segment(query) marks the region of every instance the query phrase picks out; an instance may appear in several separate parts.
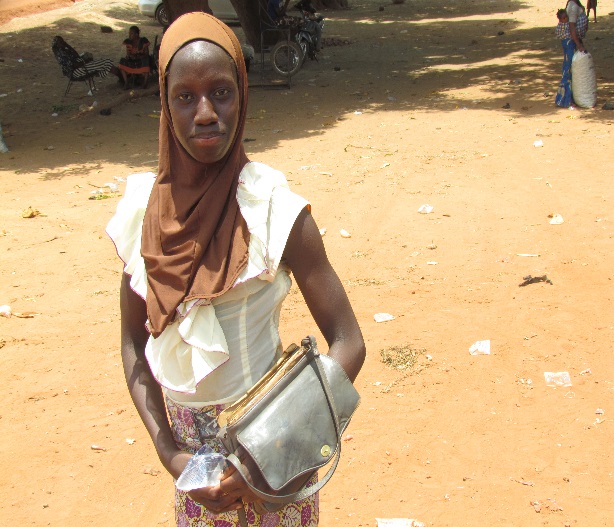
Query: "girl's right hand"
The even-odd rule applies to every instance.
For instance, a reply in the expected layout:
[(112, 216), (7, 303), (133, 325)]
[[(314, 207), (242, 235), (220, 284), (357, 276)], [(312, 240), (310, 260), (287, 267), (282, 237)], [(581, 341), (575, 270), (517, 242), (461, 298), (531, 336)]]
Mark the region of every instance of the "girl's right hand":
[[(188, 491), (188, 496), (195, 502), (205, 507), (211, 512), (215, 514), (236, 510), (243, 507), (241, 496), (236, 492), (226, 492), (217, 485)], [(184, 451), (177, 449), (174, 453), (170, 455), (167, 467), (170, 474), (177, 480), (193, 455)]]
[(237, 510), (243, 507), (243, 503), (240, 496), (235, 493), (224, 493), (219, 484), (214, 486), (197, 489), (187, 492), (190, 498), (197, 503), (205, 507), (211, 512), (215, 514)]
[[(203, 505), (210, 511), (216, 514), (237, 510), (243, 507), (244, 502), (253, 502), (257, 505), (260, 500), (250, 489), (241, 475), (234, 466), (229, 465), (220, 477), (220, 483), (214, 486), (193, 490), (188, 493), (193, 500)], [(261, 508), (262, 512), (266, 512)]]

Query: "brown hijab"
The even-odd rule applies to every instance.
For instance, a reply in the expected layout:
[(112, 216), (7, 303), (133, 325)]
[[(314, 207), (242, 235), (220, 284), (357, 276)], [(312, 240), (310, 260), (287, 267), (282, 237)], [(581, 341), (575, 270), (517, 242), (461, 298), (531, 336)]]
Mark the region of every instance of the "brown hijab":
[[(162, 108), (159, 133), (159, 170), (144, 217), (141, 251), (147, 272), (147, 312), (152, 335), (156, 338), (175, 317), (176, 309), (181, 302), (193, 299), (211, 299), (228, 292), (247, 263), (249, 234), (246, 223), (240, 212), (236, 197), (239, 174), (248, 161), (242, 143), (247, 103), (247, 76), (241, 47), (233, 31), (214, 17), (201, 12), (186, 14), (177, 19), (167, 30), (162, 40), (159, 59), (160, 93)], [(167, 101), (166, 78), (171, 61), (176, 52), (188, 43), (195, 40), (205, 40), (215, 43), (227, 52), (236, 64), (240, 101), (239, 120), (235, 136), (227, 153), (220, 161), (209, 165), (198, 162), (184, 149), (175, 134)]]

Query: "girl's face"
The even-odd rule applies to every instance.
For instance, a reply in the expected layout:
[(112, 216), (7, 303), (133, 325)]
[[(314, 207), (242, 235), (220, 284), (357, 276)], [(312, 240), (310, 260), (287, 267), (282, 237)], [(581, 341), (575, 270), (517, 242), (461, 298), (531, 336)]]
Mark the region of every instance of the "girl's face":
[(567, 14), (561, 14), (559, 18), (559, 22), (562, 23), (568, 23), (569, 19)]
[(223, 158), (230, 148), (236, 132), (239, 120), (240, 100), (236, 70), (229, 55), (217, 45), (204, 41), (195, 41), (183, 47), (172, 58), (167, 79), (167, 99), (173, 127), (177, 138), (188, 153), (196, 160), (205, 164), (215, 163)]

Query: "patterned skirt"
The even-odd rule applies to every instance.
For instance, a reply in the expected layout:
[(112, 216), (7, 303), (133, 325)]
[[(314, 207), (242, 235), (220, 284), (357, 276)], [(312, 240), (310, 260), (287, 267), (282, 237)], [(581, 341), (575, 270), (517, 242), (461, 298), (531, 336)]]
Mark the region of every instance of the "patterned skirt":
[(564, 54), (564, 58), (562, 68), (562, 76), (555, 100), (556, 105), (565, 108), (569, 107), (574, 103), (571, 85), (571, 68), (573, 56), (576, 50), (576, 46), (573, 40), (570, 38), (561, 40)]
[[(193, 454), (206, 444), (216, 452), (227, 454), (223, 446), (215, 437), (219, 429), (216, 418), (223, 409), (223, 405), (211, 406), (195, 409), (179, 405), (167, 398), (166, 403), (174, 438), (179, 448)], [(251, 503), (245, 505), (248, 525), (255, 527), (317, 527), (319, 518), (319, 502), (317, 493), (307, 498), (287, 505), (277, 512), (258, 514)], [(186, 492), (175, 489), (175, 506), (177, 527), (240, 527), (237, 513), (233, 511), (216, 515), (210, 512), (203, 506), (192, 500)], [(306, 485), (311, 486), (317, 482), (317, 474)]]
[(78, 80), (81, 78), (87, 78), (87, 76), (92, 74), (97, 77), (101, 78), (105, 78), (114, 66), (114, 62), (109, 59), (92, 60), (84, 65), (86, 66), (77, 68), (73, 72), (73, 80)]

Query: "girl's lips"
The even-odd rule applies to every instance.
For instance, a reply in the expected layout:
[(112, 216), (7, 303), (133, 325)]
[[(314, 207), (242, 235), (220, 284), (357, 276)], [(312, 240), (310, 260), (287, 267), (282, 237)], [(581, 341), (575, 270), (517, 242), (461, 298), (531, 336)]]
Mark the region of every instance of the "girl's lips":
[(214, 139), (220, 137), (224, 135), (222, 132), (204, 132), (200, 133), (197, 133), (192, 136), (193, 139), (202, 140), (207, 140)]
[(195, 134), (191, 137), (194, 139), (214, 139), (217, 137), (221, 137), (225, 135), (220, 132), (214, 132), (216, 133), (204, 134)]
[(223, 138), (224, 134), (218, 133), (208, 133), (204, 134), (197, 134), (191, 137), (191, 141), (198, 143), (214, 143), (218, 142)]

